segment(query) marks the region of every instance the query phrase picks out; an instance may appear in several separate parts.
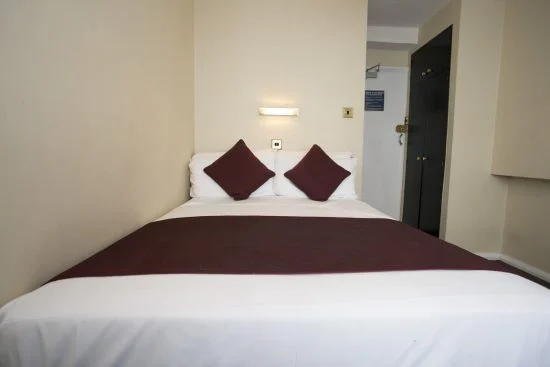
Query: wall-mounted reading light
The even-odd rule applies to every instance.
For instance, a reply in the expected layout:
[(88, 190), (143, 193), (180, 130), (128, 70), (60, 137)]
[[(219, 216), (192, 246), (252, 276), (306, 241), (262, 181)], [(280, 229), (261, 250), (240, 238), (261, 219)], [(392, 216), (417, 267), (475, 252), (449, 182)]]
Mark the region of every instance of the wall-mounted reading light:
[(263, 116), (299, 116), (299, 108), (286, 108), (264, 107), (260, 107), (259, 110), (259, 114)]

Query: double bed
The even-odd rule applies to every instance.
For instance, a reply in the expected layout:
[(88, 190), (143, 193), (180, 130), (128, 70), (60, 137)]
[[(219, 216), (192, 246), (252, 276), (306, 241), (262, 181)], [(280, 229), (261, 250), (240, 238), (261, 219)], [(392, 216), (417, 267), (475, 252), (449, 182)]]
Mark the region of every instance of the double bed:
[(550, 366), (550, 291), (473, 254), (401, 224), (359, 200), (341, 199), (316, 202), (305, 198), (259, 197), (241, 201), (224, 198), (195, 198), (51, 280), (42, 287), (7, 304), (0, 311), (0, 366), (237, 366), (241, 367), (280, 366), (320, 367), (325, 366)]

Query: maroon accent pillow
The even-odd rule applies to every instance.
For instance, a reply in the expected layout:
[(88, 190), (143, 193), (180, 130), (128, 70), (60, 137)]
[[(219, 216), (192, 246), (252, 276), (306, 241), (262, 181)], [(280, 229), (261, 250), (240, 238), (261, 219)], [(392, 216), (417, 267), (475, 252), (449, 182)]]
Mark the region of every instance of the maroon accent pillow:
[(293, 168), (284, 174), (292, 183), (307, 195), (310, 199), (318, 201), (326, 201), (338, 187), (351, 173), (340, 166), (336, 163), (317, 145), (313, 146), (300, 162)]
[(255, 191), (276, 174), (267, 168), (252, 152), (241, 139), (229, 150), (213, 163), (204, 169), (204, 172), (214, 180), (225, 192), (236, 200), (245, 200)]

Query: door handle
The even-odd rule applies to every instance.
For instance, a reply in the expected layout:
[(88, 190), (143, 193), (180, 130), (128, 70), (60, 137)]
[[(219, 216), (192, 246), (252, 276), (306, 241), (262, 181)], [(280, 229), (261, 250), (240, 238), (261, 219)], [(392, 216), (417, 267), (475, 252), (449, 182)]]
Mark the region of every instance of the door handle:
[(403, 124), (401, 125), (396, 125), (395, 130), (396, 132), (400, 134), (404, 134), (408, 133), (408, 126), (407, 124)]
[(428, 159), (428, 157), (424, 157), (426, 156), (422, 157), (422, 159), (423, 161), (427, 161)]

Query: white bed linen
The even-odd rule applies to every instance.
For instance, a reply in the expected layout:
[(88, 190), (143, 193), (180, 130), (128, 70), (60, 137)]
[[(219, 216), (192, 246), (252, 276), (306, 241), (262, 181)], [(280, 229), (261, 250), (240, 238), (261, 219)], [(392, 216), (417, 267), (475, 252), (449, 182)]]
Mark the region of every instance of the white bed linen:
[(264, 197), (260, 198), (252, 198), (241, 201), (236, 201), (231, 198), (216, 199), (208, 198), (195, 198), (176, 208), (160, 218), (159, 220), (182, 217), (199, 216), (253, 216), (257, 215), (272, 216), (324, 217), (376, 218), (391, 218), (368, 204), (354, 199), (339, 199), (322, 202), (315, 201), (305, 198), (281, 197)]
[[(519, 366), (550, 366), (550, 291), (529, 281), (511, 274), (483, 271), (417, 271), (353, 274), (267, 276), (259, 275), (162, 275), (69, 279), (51, 283), (13, 301), (0, 310), (0, 366), (216, 366), (263, 367), (296, 366), (300, 367), (397, 366)], [(167, 214), (164, 218), (198, 215), (258, 215), (311, 215), (315, 212), (336, 216), (383, 217), (381, 213), (359, 202), (347, 201), (320, 203), (257, 199), (243, 202), (195, 200)]]

